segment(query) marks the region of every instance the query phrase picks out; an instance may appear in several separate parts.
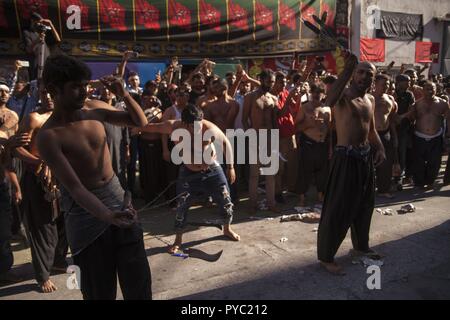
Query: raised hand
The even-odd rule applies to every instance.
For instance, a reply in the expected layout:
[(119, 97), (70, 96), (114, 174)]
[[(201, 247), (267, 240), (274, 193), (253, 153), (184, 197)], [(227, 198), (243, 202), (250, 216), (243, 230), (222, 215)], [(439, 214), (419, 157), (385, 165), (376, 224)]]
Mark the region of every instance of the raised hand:
[(121, 98), (128, 94), (124, 86), (124, 82), (122, 78), (114, 76), (115, 75), (110, 75), (100, 78), (100, 82), (109, 90), (118, 97)]

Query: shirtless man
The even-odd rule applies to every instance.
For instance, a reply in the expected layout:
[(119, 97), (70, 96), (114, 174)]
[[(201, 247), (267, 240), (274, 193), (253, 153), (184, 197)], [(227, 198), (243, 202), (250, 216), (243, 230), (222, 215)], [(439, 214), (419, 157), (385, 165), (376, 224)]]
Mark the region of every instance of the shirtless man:
[[(351, 226), (353, 248), (355, 253), (373, 256), (377, 255), (369, 248), (369, 232), (371, 219), (374, 207), (374, 167), (385, 161), (385, 153), (384, 148), (375, 129), (374, 117), (375, 99), (367, 93), (371, 86), (376, 73), (376, 68), (371, 63), (363, 62), (359, 64), (356, 57), (352, 54), (347, 58), (344, 70), (330, 91), (325, 104), (333, 108), (337, 137), (337, 145), (334, 152), (326, 190), (318, 233), (318, 259), (328, 272), (341, 275), (345, 274), (342, 269), (334, 260), (335, 255), (346, 235)], [(353, 75), (353, 79), (350, 87), (346, 88), (347, 83)], [(374, 152), (370, 149), (374, 147)]]
[[(428, 80), (424, 87), (424, 98), (416, 102), (411, 109), (411, 111), (401, 116), (401, 118), (408, 118), (415, 121), (415, 131), (413, 141), (413, 178), (415, 186), (422, 188), (426, 186), (431, 187), (435, 181), (439, 172), (443, 147), (442, 141), (443, 127), (443, 120), (447, 118), (447, 123), (450, 123), (450, 115), (449, 104), (443, 99), (436, 97), (436, 84)], [(450, 137), (450, 126), (447, 126), (446, 138)]]
[(398, 153), (398, 143), (396, 125), (396, 118), (398, 107), (396, 102), (393, 96), (387, 94), (390, 86), (390, 78), (386, 75), (382, 74), (375, 77), (375, 89), (373, 93), (375, 100), (375, 127), (382, 143), (385, 149), (386, 156), (386, 160), (376, 168), (376, 183), (378, 194), (383, 197), (392, 198), (393, 196), (390, 192), (393, 173), (395, 170), (396, 176), (400, 176), (400, 171)]
[[(173, 105), (169, 108), (164, 111), (161, 121), (162, 122), (169, 120), (181, 120), (181, 114), (183, 110), (187, 105), (189, 100), (189, 92), (181, 87), (177, 87), (175, 90), (175, 101)], [(161, 138), (163, 154), (163, 158), (166, 163), (166, 174), (167, 182), (170, 183), (177, 178), (178, 174), (178, 170), (179, 166), (175, 165), (171, 160), (170, 154), (174, 145), (167, 134), (161, 134)], [(176, 197), (176, 186), (171, 186), (167, 191), (167, 195), (168, 199), (172, 199)], [(176, 200), (173, 200), (169, 205), (172, 209), (176, 209)]]
[(16, 175), (13, 170), (11, 160), (11, 152), (14, 148), (28, 144), (30, 140), (28, 135), (14, 136), (8, 139), (7, 133), (0, 131), (0, 284), (9, 284), (19, 282), (23, 280), (11, 271), (14, 260), (10, 243), (12, 235), (11, 230), (12, 219), (10, 191), (9, 184), (6, 180), (7, 178), (13, 187), (12, 193), (14, 197), (17, 205), (21, 200), (21, 190)]
[[(187, 214), (190, 207), (195, 201), (197, 197), (211, 196), (218, 207), (221, 215), (223, 219), (224, 235), (234, 241), (240, 241), (240, 236), (231, 229), (231, 224), (233, 216), (233, 204), (231, 200), (229, 188), (227, 180), (221, 167), (215, 160), (216, 156), (214, 145), (211, 140), (207, 141), (202, 141), (201, 149), (197, 150), (195, 147), (194, 139), (202, 138), (206, 130), (212, 132), (215, 138), (223, 142), (227, 164), (227, 178), (233, 184), (235, 180), (235, 173), (233, 163), (233, 153), (231, 145), (226, 137), (220, 129), (212, 123), (203, 119), (203, 113), (199, 108), (192, 104), (188, 104), (182, 112), (181, 120), (169, 120), (158, 124), (151, 123), (140, 130), (144, 132), (170, 134), (177, 129), (184, 129), (188, 131), (190, 135), (192, 148), (190, 154), (184, 156), (188, 157), (189, 161), (185, 161), (180, 169), (177, 185), (178, 204), (175, 225), (176, 233), (176, 237), (173, 245), (169, 247), (168, 252), (173, 254), (179, 250), (182, 244), (182, 239), (183, 231), (187, 222)], [(193, 158), (194, 154), (199, 153), (203, 156), (207, 152), (211, 154), (212, 163), (208, 163), (203, 157), (201, 163), (194, 163)], [(176, 144), (182, 141), (174, 141)]]
[(123, 98), (128, 111), (111, 110), (104, 102), (96, 100), (86, 101), (86, 90), (91, 74), (89, 68), (81, 61), (69, 56), (55, 55), (46, 61), (43, 74), (43, 82), (54, 103), (54, 111), (37, 135), (37, 148), (40, 155), (60, 184), (61, 192), (61, 204), (65, 213), (66, 233), (74, 261), (81, 271), (81, 289), (84, 299), (115, 299), (118, 275), (124, 299), (151, 299), (151, 282), (150, 271), (143, 241), (143, 232), (137, 223), (137, 214), (130, 206), (128, 198), (124, 200), (124, 192), (113, 170), (107, 146), (106, 135), (103, 123), (107, 122), (121, 126), (143, 126), (148, 123), (141, 108), (124, 88), (123, 81), (118, 77), (108, 76), (101, 79), (102, 83), (119, 98)]
[(318, 199), (322, 204), (328, 176), (329, 160), (329, 132), (331, 124), (331, 109), (323, 104), (322, 101), (325, 95), (325, 86), (313, 84), (311, 87), (311, 101), (302, 106), (297, 114), (295, 122), (301, 132), (299, 142), (300, 174), (299, 178), (300, 190), (300, 206), (305, 206), (305, 195), (314, 177), (315, 178), (318, 195)]
[[(234, 129), (235, 120), (239, 112), (239, 104), (232, 98), (228, 94), (228, 84), (226, 80), (221, 78), (211, 81), (211, 91), (218, 99), (205, 105), (204, 110), (204, 118), (219, 127), (225, 135), (227, 129)], [(228, 181), (230, 189), (231, 198), (234, 203), (237, 199), (237, 191), (235, 182)], [(226, 170), (225, 165), (221, 169)]]
[(423, 98), (424, 95), (423, 88), (417, 85), (418, 80), (418, 76), (416, 71), (413, 69), (409, 69), (405, 71), (404, 74), (410, 77), (410, 85), (409, 89), (414, 95), (416, 101), (422, 98)]
[(22, 179), (22, 187), (24, 192), (23, 209), (28, 228), (33, 266), (36, 280), (42, 292), (49, 293), (58, 289), (50, 279), (50, 275), (53, 270), (65, 272), (67, 267), (66, 259), (67, 249), (66, 239), (64, 235), (64, 220), (60, 213), (57, 195), (56, 183), (51, 175), (51, 171), (43, 163), (37, 147), (37, 135), (42, 127), (52, 114), (54, 106), (53, 102), (46, 90), (42, 88), (40, 93), (41, 107), (24, 118), (19, 129), (19, 133), (25, 133), (31, 136), (31, 141), (27, 149), (21, 147), (16, 149), (16, 156), (24, 162), (24, 171)]
[(206, 90), (205, 94), (199, 97), (196, 104), (199, 107), (203, 110), (206, 105), (217, 100), (217, 96), (213, 93), (212, 82), (220, 78), (216, 75), (211, 75), (213, 76), (208, 77), (205, 84), (206, 88)]
[(222, 132), (226, 133), (226, 129), (233, 129), (235, 120), (237, 115), (239, 111), (239, 106), (237, 102), (227, 94), (228, 89), (228, 85), (226, 80), (222, 79), (216, 79), (211, 82), (211, 91), (217, 98), (217, 100), (205, 104), (203, 111), (204, 111), (204, 118), (209, 121), (213, 123), (220, 128)]
[(10, 90), (6, 83), (7, 82), (0, 81), (0, 131), (4, 132), (8, 139), (15, 134), (18, 128), (18, 123), (19, 119), (17, 114), (13, 111), (7, 108), (7, 103), (10, 97)]
[[(251, 128), (257, 131), (260, 129), (267, 129), (267, 139), (268, 143), (267, 150), (271, 150), (270, 131), (277, 128), (276, 123), (278, 109), (277, 106), (278, 100), (274, 95), (270, 93), (275, 83), (275, 74), (270, 70), (266, 70), (260, 73), (261, 86), (256, 90), (246, 95), (244, 99), (243, 118), (243, 125), (245, 130)], [(250, 213), (255, 213), (257, 209), (257, 191), (261, 165), (260, 164), (260, 159), (257, 159), (257, 164), (250, 164), (249, 194), (250, 200)], [(275, 196), (275, 181), (276, 175), (265, 175), (266, 189), (267, 205), (272, 212), (280, 212), (276, 207)], [(258, 151), (261, 147), (258, 142), (258, 146), (250, 146), (250, 152), (260, 153)]]

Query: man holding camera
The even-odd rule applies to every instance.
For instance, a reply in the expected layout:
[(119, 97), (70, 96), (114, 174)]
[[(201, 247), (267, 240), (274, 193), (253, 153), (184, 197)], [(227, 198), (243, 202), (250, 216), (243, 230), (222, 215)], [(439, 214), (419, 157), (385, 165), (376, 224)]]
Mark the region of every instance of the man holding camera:
[(24, 30), (25, 48), (26, 51), (30, 56), (31, 61), (29, 71), (30, 80), (41, 79), (43, 67), (48, 56), (53, 53), (54, 49), (61, 39), (56, 29), (51, 21), (43, 18), (40, 14), (35, 12), (31, 14), (30, 26), (29, 30)]

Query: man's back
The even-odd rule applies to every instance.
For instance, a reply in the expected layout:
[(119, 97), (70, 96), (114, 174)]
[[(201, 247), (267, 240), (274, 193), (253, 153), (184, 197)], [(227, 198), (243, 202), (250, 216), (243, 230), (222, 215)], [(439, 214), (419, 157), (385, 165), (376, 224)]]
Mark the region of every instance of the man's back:
[(257, 129), (274, 129), (274, 110), (277, 106), (277, 98), (269, 93), (262, 93), (259, 89), (249, 94), (251, 97), (251, 107), (250, 116), (252, 128)]

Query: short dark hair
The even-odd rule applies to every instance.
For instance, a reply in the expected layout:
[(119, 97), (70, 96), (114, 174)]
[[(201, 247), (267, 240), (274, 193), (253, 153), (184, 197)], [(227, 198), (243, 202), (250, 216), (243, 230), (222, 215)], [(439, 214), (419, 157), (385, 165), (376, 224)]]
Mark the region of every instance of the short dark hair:
[(208, 85), (214, 80), (221, 78), (216, 74), (213, 74), (211, 75), (207, 77), (206, 76), (205, 84)]
[(376, 74), (375, 81), (376, 82), (377, 82), (381, 80), (388, 81), (392, 80), (391, 79), (388, 75), (384, 74), (378, 74), (377, 76)]
[(152, 86), (158, 87), (158, 83), (154, 80), (149, 80), (144, 84), (144, 88), (147, 89)]
[(59, 54), (48, 57), (45, 63), (42, 77), (44, 86), (47, 90), (48, 85), (53, 84), (59, 88), (63, 88), (66, 83), (72, 81), (82, 81), (91, 79), (91, 71), (87, 65), (83, 61), (68, 55), (62, 54)]
[(270, 77), (270, 78), (275, 77), (275, 75), (273, 71), (269, 69), (267, 69), (263, 70), (259, 75), (259, 78), (262, 80), (267, 78)]
[(315, 83), (311, 85), (310, 90), (312, 92), (316, 92), (325, 93), (325, 88), (324, 84), (321, 83), (317, 84), (315, 84)]
[(193, 104), (188, 104), (183, 110), (181, 116), (181, 121), (186, 124), (191, 124), (195, 122), (196, 121), (201, 121), (203, 118), (203, 111), (195, 105)]
[(292, 83), (297, 83), (302, 77), (302, 75), (298, 73), (295, 73), (292, 80), (294, 82)]
[(406, 82), (411, 80), (409, 76), (405, 74), (399, 74), (398, 76), (397, 74), (396, 81), (397, 82)]
[(278, 81), (286, 78), (286, 76), (283, 72), (279, 71), (275, 73), (276, 82), (277, 81)]
[(194, 74), (192, 78), (193, 79), (198, 79), (196, 78), (203, 80), (204, 82), (205, 78), (204, 75), (202, 73), (198, 72), (199, 73)]
[(133, 71), (132, 71), (130, 72), (129, 73), (128, 78), (135, 76), (139, 76), (137, 72)]
[(226, 77), (231, 76), (235, 76), (235, 73), (231, 71), (229, 72), (227, 72), (225, 76)]
[(328, 77), (327, 75), (323, 81), (324, 84), (333, 84), (338, 78), (337, 76), (333, 75), (328, 75)]
[(213, 85), (219, 83), (223, 86), (226, 87), (227, 91), (228, 89), (228, 83), (225, 79), (217, 78), (219, 79), (214, 79), (211, 84)]
[(428, 80), (424, 80), (423, 82), (423, 86), (421, 87), (424, 87), (426, 85), (432, 85), (436, 86), (436, 83), (432, 82), (434, 81)]

